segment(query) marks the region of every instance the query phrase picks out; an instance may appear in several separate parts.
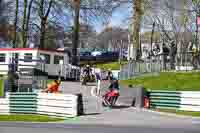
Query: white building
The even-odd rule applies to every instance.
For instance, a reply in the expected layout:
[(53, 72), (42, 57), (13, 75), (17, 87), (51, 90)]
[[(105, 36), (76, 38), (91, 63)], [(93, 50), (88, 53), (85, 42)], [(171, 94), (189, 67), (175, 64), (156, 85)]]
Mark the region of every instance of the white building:
[(62, 51), (56, 50), (37, 49), (35, 48), (0, 48), (0, 74), (2, 75), (6, 75), (9, 69), (8, 64), (10, 64), (12, 60), (12, 56), (17, 55), (18, 59), (18, 65), (19, 63), (18, 69), (23, 68), (35, 68), (42, 69), (46, 72), (47, 72), (49, 76), (58, 76), (60, 70), (62, 76), (66, 78), (74, 78), (74, 76), (76, 75), (72, 74), (72, 69), (77, 69), (79, 68), (72, 66), (73, 65), (69, 64), (70, 56)]

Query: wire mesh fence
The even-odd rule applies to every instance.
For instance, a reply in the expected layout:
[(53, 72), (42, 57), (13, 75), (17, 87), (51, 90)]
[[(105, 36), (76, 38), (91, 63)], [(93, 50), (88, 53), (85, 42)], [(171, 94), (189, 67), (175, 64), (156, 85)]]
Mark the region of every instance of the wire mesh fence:
[(152, 57), (137, 61), (131, 60), (125, 65), (121, 68), (120, 73), (120, 79), (125, 80), (134, 77), (146, 74), (152, 73), (156, 73), (170, 71), (186, 71), (199, 70), (200, 68), (200, 54), (198, 53), (186, 52), (188, 53), (178, 53), (174, 55), (173, 54), (169, 55), (170, 54), (164, 54), (153, 56)]

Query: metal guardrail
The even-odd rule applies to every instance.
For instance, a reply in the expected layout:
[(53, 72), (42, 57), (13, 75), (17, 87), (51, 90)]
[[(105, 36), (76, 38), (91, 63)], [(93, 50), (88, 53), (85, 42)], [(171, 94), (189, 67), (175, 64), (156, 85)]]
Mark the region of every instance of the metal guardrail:
[(51, 116), (66, 117), (74, 117), (78, 115), (79, 115), (81, 106), (80, 96), (69, 94), (64, 94), (36, 93), (28, 92), (30, 93), (24, 92), (19, 92), (15, 93), (10, 93), (4, 98), (0, 99), (0, 114), (8, 114), (12, 113), (19, 114), (43, 114)]
[(120, 78), (124, 80), (134, 77), (149, 73), (157, 73), (165, 71), (188, 71), (200, 69), (200, 55), (196, 56), (193, 53), (189, 52), (187, 53), (178, 53), (170, 57), (170, 55), (162, 54), (154, 56), (148, 57), (150, 58), (146, 58), (136, 61), (134, 61), (132, 60), (127, 63), (129, 64), (123, 65), (120, 71)]
[(200, 92), (184, 91), (166, 91), (158, 90), (156, 91), (150, 91), (149, 90), (148, 95), (150, 99), (150, 107), (152, 108), (156, 108), (173, 109), (189, 111), (200, 111)]

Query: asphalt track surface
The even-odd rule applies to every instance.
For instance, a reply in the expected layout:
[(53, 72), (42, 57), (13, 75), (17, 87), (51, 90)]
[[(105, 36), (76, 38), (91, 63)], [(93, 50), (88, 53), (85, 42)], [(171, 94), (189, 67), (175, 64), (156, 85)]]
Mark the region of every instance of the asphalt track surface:
[(199, 131), (197, 130), (188, 129), (180, 128), (169, 128), (160, 126), (160, 127), (140, 126), (122, 126), (102, 125), (86, 125), (66, 124), (22, 124), (11, 123), (9, 124), (0, 124), (0, 133), (46, 133), (44, 132), (49, 133), (199, 133)]
[(193, 118), (189, 117), (179, 117), (172, 115), (161, 114), (153, 112), (143, 109), (138, 109), (133, 107), (129, 107), (127, 102), (130, 97), (135, 91), (130, 90), (122, 91), (122, 94), (119, 105), (116, 109), (103, 108), (101, 105), (101, 101), (95, 97), (91, 96), (90, 91), (92, 85), (86, 86), (82, 86), (78, 83), (74, 82), (66, 82), (62, 84), (61, 88), (64, 93), (82, 93), (83, 95), (84, 107), (85, 115), (78, 117), (74, 119), (67, 119), (64, 121), (57, 123), (34, 123), (12, 122), (0, 122), (0, 133), (46, 133), (44, 132), (51, 133), (200, 133), (200, 119)]

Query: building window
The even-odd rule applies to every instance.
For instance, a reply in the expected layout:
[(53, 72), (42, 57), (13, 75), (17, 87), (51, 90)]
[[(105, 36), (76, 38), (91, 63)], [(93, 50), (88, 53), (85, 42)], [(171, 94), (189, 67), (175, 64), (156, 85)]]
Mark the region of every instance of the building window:
[(41, 52), (40, 56), (43, 56), (45, 60), (45, 62), (46, 64), (50, 64), (50, 55), (48, 54), (42, 54)]
[(24, 62), (32, 62), (32, 53), (25, 53), (24, 56)]
[(5, 62), (5, 56), (7, 55), (3, 54), (0, 54), (0, 62)]
[(59, 61), (64, 59), (63, 56), (59, 56), (55, 55), (54, 58), (54, 64), (59, 64)]

